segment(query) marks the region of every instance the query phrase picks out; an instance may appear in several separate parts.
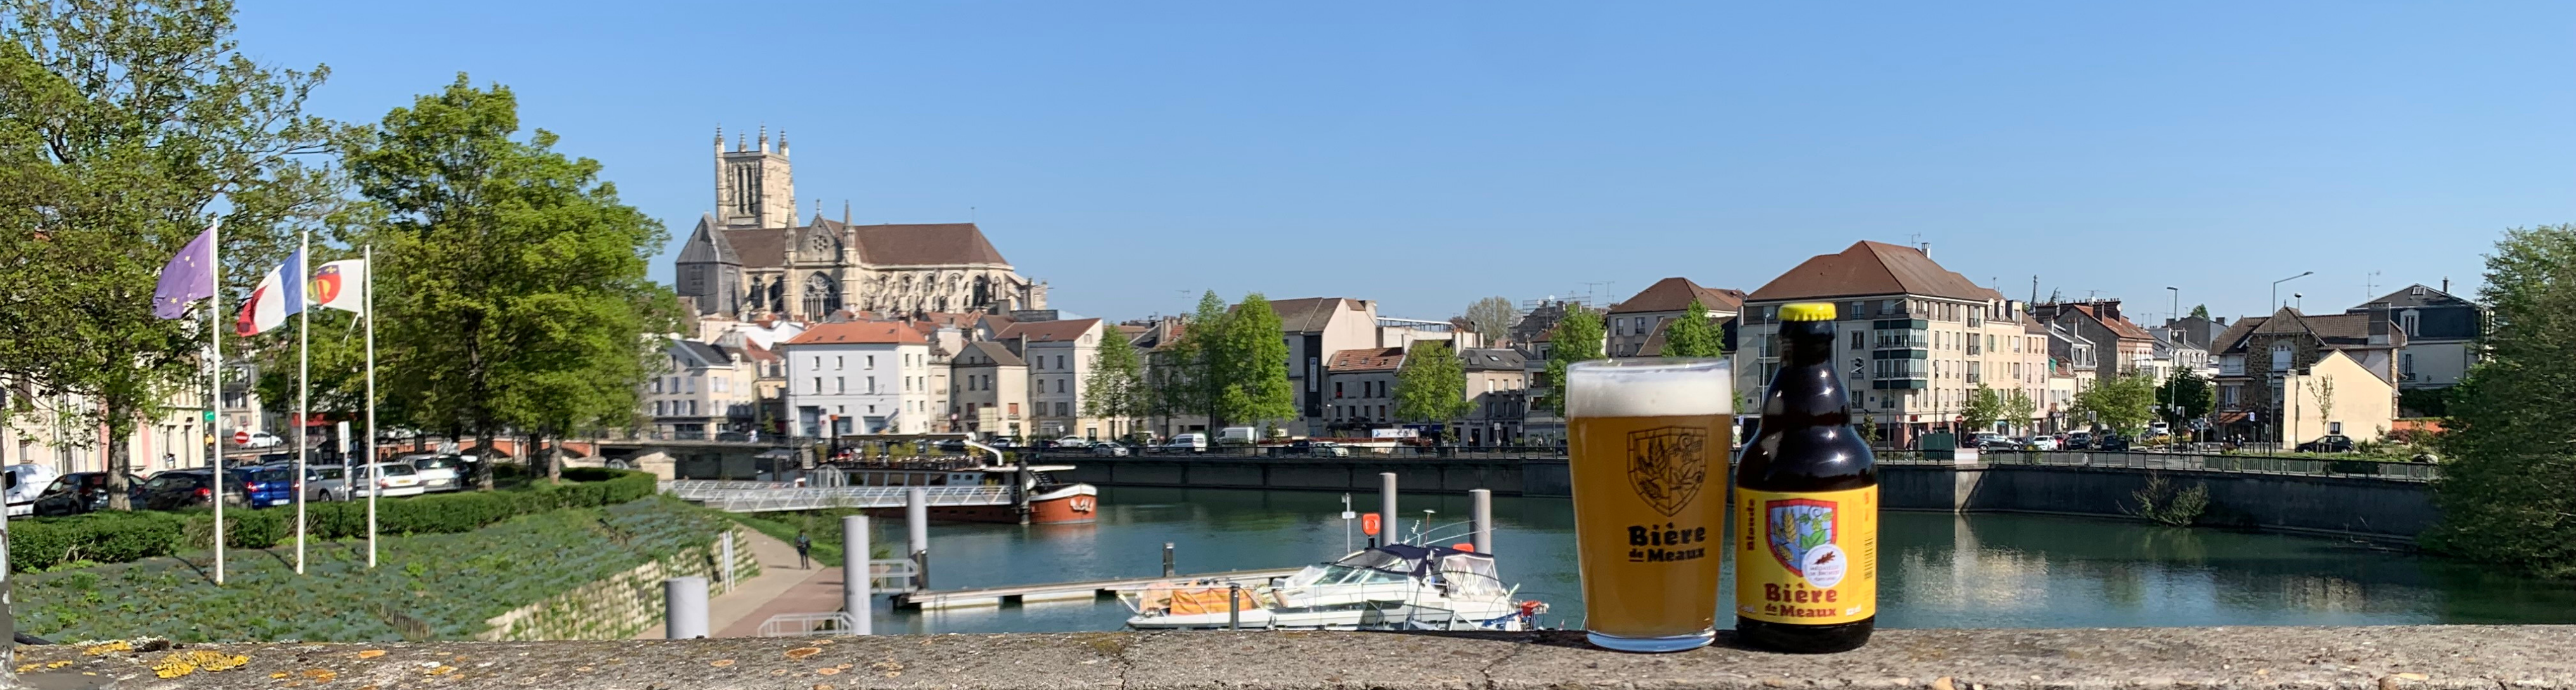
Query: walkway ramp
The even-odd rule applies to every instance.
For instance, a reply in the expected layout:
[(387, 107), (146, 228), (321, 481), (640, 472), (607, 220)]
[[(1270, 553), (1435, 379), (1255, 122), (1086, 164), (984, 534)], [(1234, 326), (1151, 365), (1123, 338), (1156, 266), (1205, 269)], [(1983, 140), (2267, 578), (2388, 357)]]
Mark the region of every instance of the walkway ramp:
[(1014, 499), (1008, 486), (940, 486), (918, 487), (889, 486), (829, 487), (801, 487), (785, 482), (698, 480), (674, 480), (660, 483), (662, 489), (683, 500), (700, 503), (714, 509), (742, 513), (847, 508), (900, 508), (906, 505), (910, 491), (922, 488), (931, 507), (1011, 505)]

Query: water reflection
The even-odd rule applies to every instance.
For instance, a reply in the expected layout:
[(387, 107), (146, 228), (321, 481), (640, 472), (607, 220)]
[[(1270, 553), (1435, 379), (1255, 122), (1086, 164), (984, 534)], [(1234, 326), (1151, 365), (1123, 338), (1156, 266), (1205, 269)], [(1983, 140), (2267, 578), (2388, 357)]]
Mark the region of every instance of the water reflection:
[[(2084, 627), (2450, 623), (2576, 623), (2576, 587), (2332, 539), (2159, 527), (2131, 521), (2052, 516), (1897, 512), (1882, 516), (1882, 625), (1890, 627)], [(1342, 494), (1325, 492), (1103, 488), (1103, 517), (1097, 524), (1049, 526), (939, 524), (932, 526), (934, 587), (945, 588), (1157, 575), (1163, 542), (1175, 543), (1182, 573), (1293, 566), (1329, 559), (1362, 540), (1355, 522), (1341, 521)], [(1551, 603), (1550, 624), (1580, 625), (1570, 503), (1562, 499), (1496, 498), (1496, 551), (1506, 581), (1521, 584), (1520, 596)], [(1117, 604), (1077, 602), (878, 616), (879, 630), (919, 632), (1065, 631), (1118, 629), (1127, 614)], [(1408, 532), (1428, 507), (1436, 524), (1465, 519), (1469, 505), (1465, 496), (1407, 496), (1402, 506)], [(880, 540), (902, 540), (899, 521), (877, 521)], [(1374, 494), (1353, 496), (1356, 510), (1375, 510)]]

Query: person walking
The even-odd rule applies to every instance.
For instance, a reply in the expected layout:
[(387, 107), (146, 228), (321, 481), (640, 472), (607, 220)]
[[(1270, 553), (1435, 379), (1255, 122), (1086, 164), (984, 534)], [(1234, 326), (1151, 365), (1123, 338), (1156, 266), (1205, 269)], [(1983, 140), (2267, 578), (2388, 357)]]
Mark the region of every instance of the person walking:
[(801, 530), (793, 542), (800, 561), (800, 569), (811, 569), (810, 561), (811, 539)]

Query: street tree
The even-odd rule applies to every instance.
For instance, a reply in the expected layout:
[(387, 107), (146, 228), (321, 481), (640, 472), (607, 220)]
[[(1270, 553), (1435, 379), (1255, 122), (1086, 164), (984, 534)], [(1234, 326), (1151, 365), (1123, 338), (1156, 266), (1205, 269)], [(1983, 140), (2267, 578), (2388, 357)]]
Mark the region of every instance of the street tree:
[(2016, 388), (2011, 390), (2002, 397), (2003, 418), (2013, 426), (2027, 433), (2037, 413), (2037, 401), (2028, 395), (2024, 390)]
[(1687, 305), (1684, 315), (1666, 327), (1664, 343), (1660, 354), (1665, 357), (1712, 358), (1724, 355), (1722, 329), (1708, 316), (1708, 310), (1696, 298)]
[(2182, 429), (2190, 420), (2206, 418), (2216, 408), (2215, 388), (2208, 378), (2189, 368), (2181, 368), (2174, 372), (2157, 391), (2163, 418), (2177, 429)]
[(1600, 314), (1576, 304), (1568, 304), (1566, 314), (1557, 324), (1550, 337), (1545, 371), (1548, 384), (1554, 390), (1545, 398), (1548, 408), (1561, 416), (1564, 412), (1567, 389), (1564, 385), (1567, 367), (1574, 363), (1603, 359), (1606, 336)]
[(2002, 395), (1987, 384), (1979, 383), (1972, 391), (1968, 401), (1960, 412), (1962, 426), (1971, 433), (1991, 431), (1995, 422), (2006, 417), (2006, 407)]
[(129, 508), (124, 478), (134, 467), (127, 440), (175, 393), (199, 387), (209, 329), (203, 307), (178, 320), (160, 319), (151, 303), (162, 266), (220, 215), (224, 305), (236, 305), (297, 230), (319, 227), (342, 208), (338, 176), (325, 157), (346, 127), (303, 113), (306, 97), (329, 72), (263, 67), (236, 47), (234, 9), (229, 2), (0, 0), (0, 267), (0, 376), (40, 393), (0, 411), (0, 427), (20, 404), (47, 405), (61, 426), (105, 430), (110, 507)]
[(2210, 318), (2210, 314), (2205, 304), (2199, 304), (2192, 308), (2189, 313), (2190, 317), (2204, 320)]
[(1212, 428), (1221, 421), (1270, 422), (1295, 418), (1298, 413), (1287, 376), (1288, 352), (1281, 318), (1260, 292), (1246, 295), (1225, 318), (1211, 361), (1210, 372), (1220, 384), (1210, 417)]
[(2330, 378), (2311, 375), (2305, 383), (2305, 387), (2313, 400), (2320, 419), (2331, 422), (2333, 415), (2335, 381)]
[(1194, 312), (1183, 322), (1181, 333), (1173, 345), (1157, 355), (1152, 404), (1155, 415), (1212, 414), (1211, 406), (1223, 384), (1212, 374), (1211, 357), (1218, 349), (1229, 315), (1226, 303), (1212, 289), (1204, 292)]
[(2490, 313), (2491, 325), (2476, 343), (2481, 356), (2451, 396), (2446, 431), (2436, 438), (2446, 460), (2432, 487), (2442, 520), (2422, 541), (2428, 547), (2457, 557), (2560, 578), (2576, 577), (2576, 491), (2576, 444), (2576, 405), (2567, 404), (2568, 391), (2576, 389), (2576, 272), (2576, 224), (2510, 230), (2486, 258), (2486, 283), (2477, 300)]
[(371, 239), (377, 248), (380, 382), (388, 399), (403, 400), (402, 420), (416, 427), (472, 435), (487, 449), (502, 430), (517, 429), (532, 438), (526, 453), (554, 479), (560, 470), (540, 449), (545, 439), (631, 423), (642, 383), (661, 352), (680, 310), (669, 290), (646, 279), (647, 261), (668, 239), (662, 225), (621, 201), (613, 184), (600, 179), (600, 163), (555, 152), (556, 134), (537, 128), (522, 137), (514, 92), (501, 85), (478, 89), (461, 73), (446, 88), (387, 114), (368, 139), (351, 144), (343, 154), (362, 194), (389, 215)]
[(1466, 398), (1463, 362), (1450, 344), (1444, 341), (1422, 341), (1415, 343), (1396, 372), (1393, 387), (1395, 417), (1401, 420), (1425, 423), (1440, 423), (1461, 418), (1474, 408), (1474, 403)]
[(2151, 375), (2143, 372), (2133, 372), (2096, 382), (2092, 387), (2078, 394), (2072, 405), (2073, 412), (2091, 415), (2095, 423), (2124, 434), (2133, 435), (2144, 429), (2153, 418), (2157, 384)]
[(1480, 299), (1467, 308), (1464, 317), (1475, 332), (1490, 346), (1506, 338), (1510, 328), (1520, 315), (1519, 311), (1509, 299), (1497, 295)]
[(1143, 416), (1149, 412), (1152, 391), (1146, 387), (1142, 362), (1138, 352), (1113, 328), (1106, 335), (1094, 358), (1090, 374), (1083, 383), (1084, 415), (1111, 419), (1113, 437), (1125, 434), (1133, 419)]

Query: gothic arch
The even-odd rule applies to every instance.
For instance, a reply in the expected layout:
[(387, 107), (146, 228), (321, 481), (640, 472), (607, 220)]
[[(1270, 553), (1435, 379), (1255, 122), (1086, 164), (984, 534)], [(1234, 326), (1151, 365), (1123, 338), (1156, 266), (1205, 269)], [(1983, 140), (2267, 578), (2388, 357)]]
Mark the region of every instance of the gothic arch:
[(839, 283), (824, 273), (813, 273), (806, 279), (803, 291), (802, 312), (810, 318), (822, 318), (842, 309), (842, 293)]

